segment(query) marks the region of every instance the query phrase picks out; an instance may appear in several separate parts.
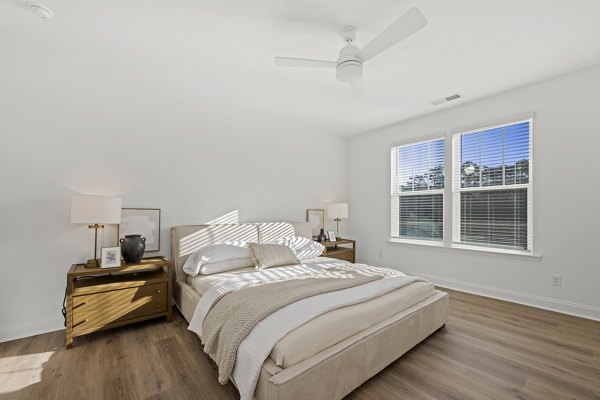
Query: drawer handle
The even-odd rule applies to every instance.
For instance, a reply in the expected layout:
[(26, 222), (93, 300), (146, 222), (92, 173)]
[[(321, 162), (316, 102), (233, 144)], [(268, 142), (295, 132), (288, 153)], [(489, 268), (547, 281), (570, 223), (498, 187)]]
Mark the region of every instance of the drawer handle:
[(89, 301), (84, 301), (83, 305), (84, 303), (84, 305), (89, 303), (87, 302)]
[(159, 289), (158, 288), (157, 293), (160, 293), (162, 291)]
[(159, 304), (158, 303), (157, 308), (160, 308), (162, 306)]

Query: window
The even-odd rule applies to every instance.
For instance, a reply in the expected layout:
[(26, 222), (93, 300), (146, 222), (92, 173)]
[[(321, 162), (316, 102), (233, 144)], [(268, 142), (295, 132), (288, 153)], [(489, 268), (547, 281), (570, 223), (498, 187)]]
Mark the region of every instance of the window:
[(415, 239), (433, 241), (443, 241), (444, 147), (444, 138), (406, 145), (393, 147), (391, 151), (391, 238)]
[(531, 252), (532, 245), (531, 140), (532, 119), (509, 124), (473, 131), (454, 134), (453, 177), (453, 242), (462, 244)]

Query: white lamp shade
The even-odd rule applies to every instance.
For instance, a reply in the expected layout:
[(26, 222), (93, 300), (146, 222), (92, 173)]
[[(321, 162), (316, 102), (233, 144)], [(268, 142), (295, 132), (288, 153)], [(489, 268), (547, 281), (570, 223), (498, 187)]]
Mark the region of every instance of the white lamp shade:
[(94, 224), (119, 224), (121, 221), (121, 198), (98, 196), (73, 196), (71, 208), (71, 223)]
[(333, 204), (329, 204), (328, 207), (328, 217), (334, 219), (338, 218), (340, 219), (344, 219), (348, 218), (348, 204), (346, 203), (335, 203)]

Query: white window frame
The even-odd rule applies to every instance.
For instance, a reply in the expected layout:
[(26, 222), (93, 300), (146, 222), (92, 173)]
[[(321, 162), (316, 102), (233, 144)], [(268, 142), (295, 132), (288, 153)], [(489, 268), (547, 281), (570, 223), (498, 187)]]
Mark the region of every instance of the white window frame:
[[(446, 138), (443, 136), (429, 139), (402, 144), (395, 144), (390, 148), (391, 158), (391, 176), (390, 180), (391, 188), (391, 195), (390, 204), (391, 208), (390, 223), (390, 241), (397, 242), (401, 242), (434, 246), (444, 246), (445, 230), (445, 202), (446, 178), (444, 180), (444, 188), (440, 189), (418, 191), (404, 192), (398, 190), (397, 173), (397, 149), (405, 147), (408, 147), (442, 140), (444, 145), (444, 176), (447, 176), (446, 147)], [(400, 227), (398, 223), (394, 224), (392, 220), (394, 211), (392, 210), (399, 210), (400, 197), (420, 195), (433, 195), (437, 194), (442, 194), (442, 239), (430, 240), (400, 236)]]
[[(508, 254), (529, 255), (533, 254), (533, 176), (532, 172), (533, 168), (533, 117), (503, 123), (455, 133), (452, 136), (452, 236), (452, 247), (455, 248), (479, 250)], [(461, 136), (468, 134), (517, 124), (525, 122), (529, 122), (529, 175), (527, 184), (517, 184), (497, 186), (490, 186), (470, 188), (461, 188)], [(512, 190), (521, 188), (527, 189), (527, 250), (520, 250), (488, 246), (481, 244), (461, 242), (461, 207), (460, 198), (462, 192), (483, 191)]]

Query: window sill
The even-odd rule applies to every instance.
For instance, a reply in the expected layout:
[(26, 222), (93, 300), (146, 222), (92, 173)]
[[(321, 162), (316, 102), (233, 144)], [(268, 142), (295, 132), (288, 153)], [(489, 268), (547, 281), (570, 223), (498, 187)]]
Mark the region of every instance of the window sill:
[(392, 238), (388, 238), (388, 243), (395, 245), (424, 246), (445, 251), (469, 254), (475, 254), (496, 257), (514, 259), (519, 259), (527, 261), (539, 262), (542, 258), (542, 254), (534, 254), (511, 251), (506, 251), (499, 249), (495, 249), (481, 248), (473, 246), (454, 244), (447, 246), (442, 242), (434, 242), (415, 240)]
[(413, 239), (390, 238), (389, 238), (387, 242), (394, 243), (398, 243), (415, 245), (419, 245), (437, 247), (444, 247), (444, 245), (443, 241), (433, 241)]

